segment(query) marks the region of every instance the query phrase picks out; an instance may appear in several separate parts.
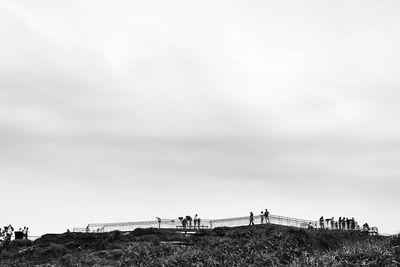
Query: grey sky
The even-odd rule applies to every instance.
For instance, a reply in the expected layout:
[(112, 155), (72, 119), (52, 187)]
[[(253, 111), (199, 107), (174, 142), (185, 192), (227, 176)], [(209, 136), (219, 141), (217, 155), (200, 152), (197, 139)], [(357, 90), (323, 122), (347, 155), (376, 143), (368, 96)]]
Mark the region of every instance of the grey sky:
[[(316, 220), (319, 216), (352, 217), (379, 227), (384, 232), (398, 232), (400, 216), (395, 213), (400, 197), (395, 191), (400, 185), (400, 125), (398, 121), (399, 108), (400, 62), (400, 3), (396, 1), (208, 1), (199, 3), (184, 1), (4, 1), (0, 2), (0, 177), (7, 186), (2, 195), (3, 224), (29, 225), (34, 233), (57, 232), (92, 222), (109, 222), (153, 219), (157, 216), (172, 218), (197, 212), (204, 218), (239, 216), (269, 208), (272, 213)], [(18, 207), (25, 207), (25, 212), (19, 212)]]

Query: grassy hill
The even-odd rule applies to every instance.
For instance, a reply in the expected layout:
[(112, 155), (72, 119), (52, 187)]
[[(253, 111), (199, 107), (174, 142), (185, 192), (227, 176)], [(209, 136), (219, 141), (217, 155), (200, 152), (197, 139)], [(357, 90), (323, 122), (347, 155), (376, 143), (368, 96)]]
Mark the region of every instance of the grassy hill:
[(28, 240), (16, 240), (10, 243), (8, 247), (2, 250), (0, 256), (0, 266), (400, 266), (400, 237), (368, 236), (362, 233), (354, 231), (325, 231), (307, 230), (274, 225), (259, 225), (250, 227), (221, 228), (185, 235), (172, 230), (160, 229), (137, 229), (133, 232), (123, 233), (119, 232), (101, 233), (79, 233), (47, 234), (33, 242)]

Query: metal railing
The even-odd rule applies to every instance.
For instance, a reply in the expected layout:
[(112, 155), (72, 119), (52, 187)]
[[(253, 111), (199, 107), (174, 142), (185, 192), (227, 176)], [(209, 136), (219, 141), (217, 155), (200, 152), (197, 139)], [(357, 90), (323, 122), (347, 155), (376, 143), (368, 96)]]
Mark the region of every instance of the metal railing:
[[(316, 221), (288, 217), (275, 215), (270, 214), (269, 219), (270, 220), (264, 219), (264, 223), (270, 223), (275, 224), (295, 227), (302, 228), (307, 228), (310, 223), (315, 225)], [(211, 220), (210, 228), (221, 227), (229, 227), (249, 225), (250, 221), (249, 216), (244, 216), (242, 217), (238, 217), (222, 219)], [(262, 224), (261, 215), (255, 215), (253, 221), (256, 224)]]
[[(109, 223), (91, 223), (85, 228), (74, 228), (72, 232), (96, 232), (125, 231), (132, 231), (137, 228), (175, 228), (195, 229), (194, 224), (187, 224), (184, 228), (180, 219), (160, 219), (158, 220), (131, 222)], [(210, 229), (218, 227), (232, 227), (249, 225), (249, 216), (244, 216), (242, 217), (236, 217), (221, 219), (209, 220), (211, 219), (201, 219), (200, 228), (206, 228)], [(268, 222), (274, 224), (303, 228), (307, 228), (311, 224), (316, 226), (316, 221), (288, 217), (275, 215), (270, 215)], [(254, 224), (261, 224), (261, 216), (257, 214), (254, 218)], [(263, 223), (267, 223), (266, 219)], [(196, 228), (199, 228), (197, 224)]]
[(87, 228), (83, 228), (78, 227), (74, 228), (73, 227), (73, 232), (87, 232)]

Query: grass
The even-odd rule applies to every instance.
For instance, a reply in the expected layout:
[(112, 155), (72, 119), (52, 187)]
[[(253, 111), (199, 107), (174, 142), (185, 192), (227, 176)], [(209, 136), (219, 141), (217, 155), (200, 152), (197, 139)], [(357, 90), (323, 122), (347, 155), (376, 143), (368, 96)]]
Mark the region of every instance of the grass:
[(74, 233), (68, 233), (57, 235), (46, 235), (32, 242), (28, 241), (14, 241), (0, 253), (0, 266), (93, 266), (278, 266), (400, 266), (399, 236), (386, 237), (376, 236), (368, 236), (359, 232), (341, 231), (316, 231), (299, 229), (274, 225), (260, 225), (251, 227), (221, 228), (186, 236), (170, 230), (146, 229), (140, 229), (127, 233), (116, 232), (96, 234)]

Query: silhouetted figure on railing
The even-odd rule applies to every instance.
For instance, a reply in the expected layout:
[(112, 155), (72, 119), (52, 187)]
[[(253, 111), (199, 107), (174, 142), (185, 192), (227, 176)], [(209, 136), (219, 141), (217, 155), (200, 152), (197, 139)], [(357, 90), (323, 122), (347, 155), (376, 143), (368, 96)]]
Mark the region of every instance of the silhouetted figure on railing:
[(254, 217), (252, 212), (250, 212), (249, 225), (254, 225)]
[(187, 222), (186, 218), (182, 217), (177, 218), (181, 221), (182, 227), (184, 229), (186, 229), (187, 223)]
[(187, 221), (189, 225), (189, 228), (192, 228), (192, 217), (187, 215), (186, 218)]
[(320, 225), (320, 229), (324, 229), (324, 219), (322, 215), (319, 220)]
[(261, 223), (262, 225), (264, 222), (264, 213), (262, 210), (260, 215)]
[(200, 224), (201, 220), (198, 216), (198, 214), (195, 214), (193, 222), (194, 222), (194, 228), (196, 228), (196, 223), (198, 227), (199, 230), (200, 228)]
[(266, 224), (267, 223), (270, 223), (270, 214), (268, 210), (269, 209), (265, 209), (264, 215), (265, 219)]

